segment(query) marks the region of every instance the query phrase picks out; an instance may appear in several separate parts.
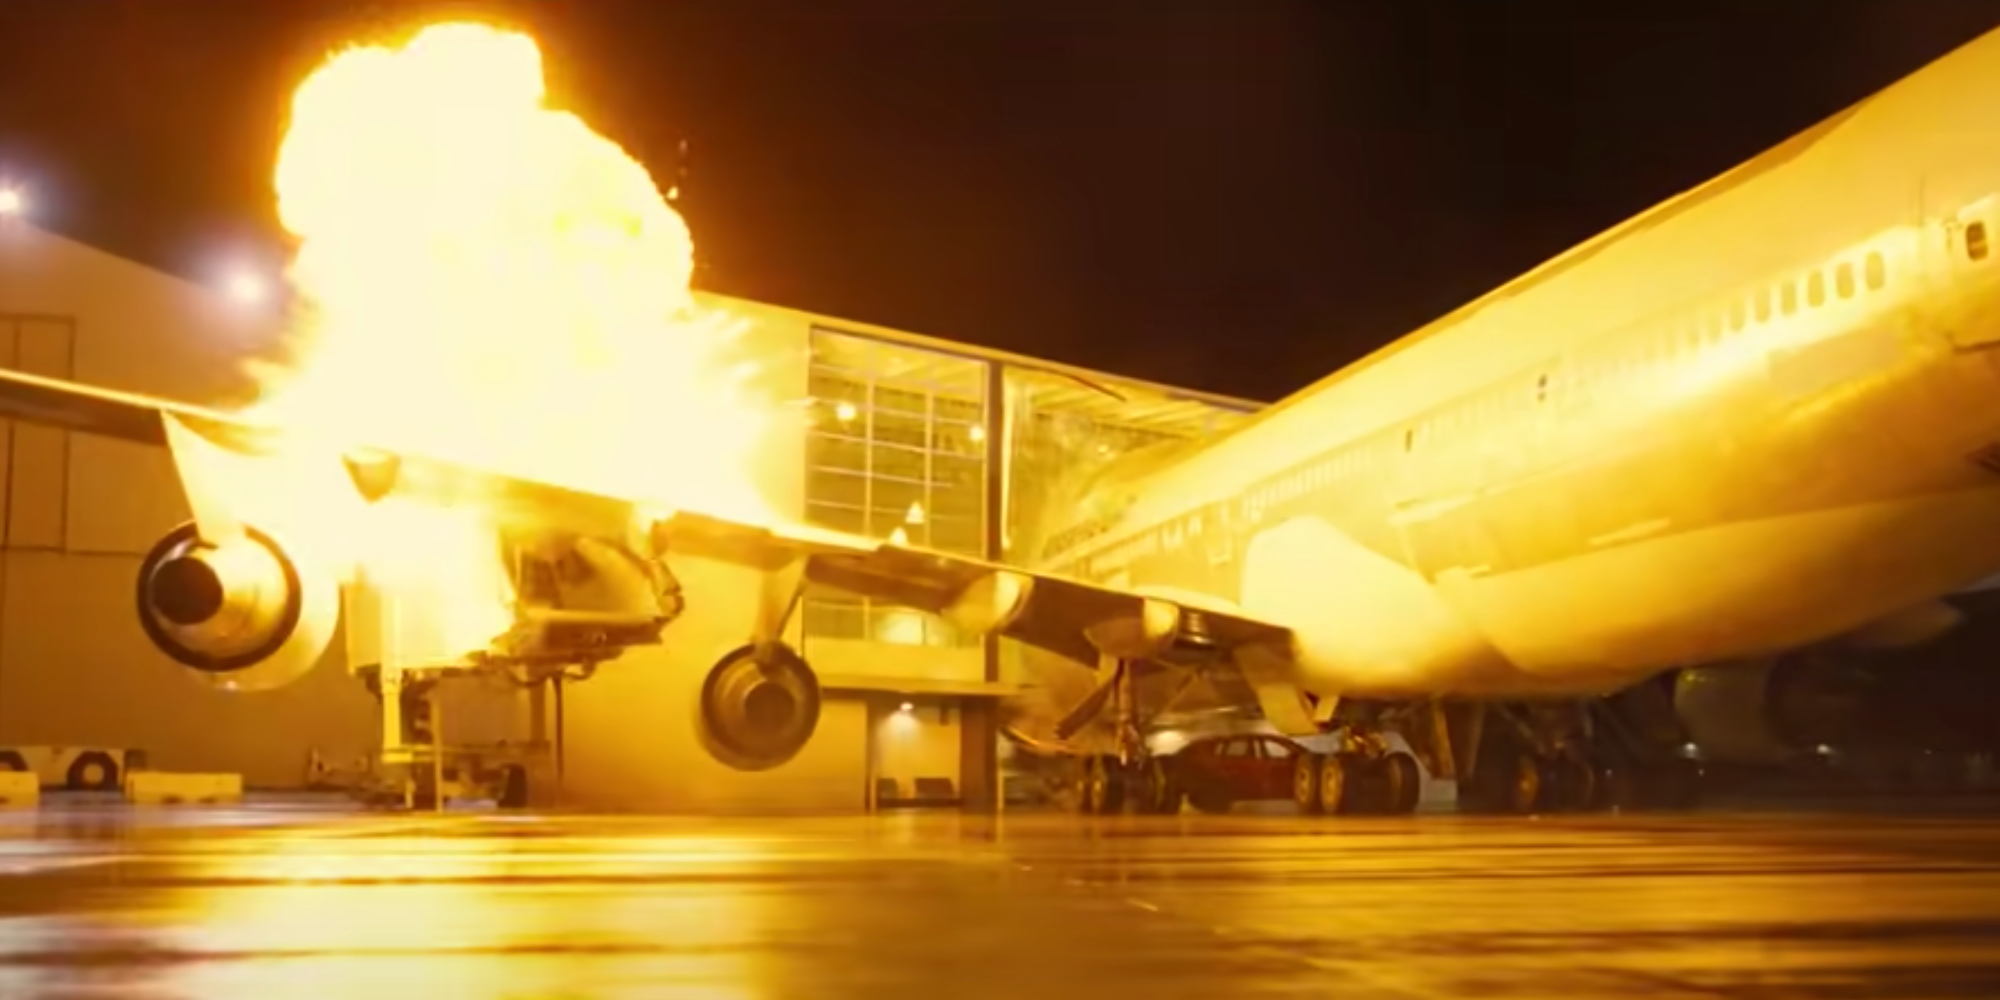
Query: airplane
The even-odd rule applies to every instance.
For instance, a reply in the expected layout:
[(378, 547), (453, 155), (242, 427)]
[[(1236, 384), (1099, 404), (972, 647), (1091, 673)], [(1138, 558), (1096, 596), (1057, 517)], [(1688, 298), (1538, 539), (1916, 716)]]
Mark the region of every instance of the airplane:
[[(543, 587), (511, 640), (481, 654), (496, 663), (600, 662), (667, 629), (686, 598), (662, 567), (682, 554), (756, 568), (762, 579), (758, 625), (706, 675), (699, 701), (703, 739), (718, 758), (743, 769), (777, 767), (810, 739), (819, 700), (811, 665), (778, 638), (807, 581), (909, 605), (1097, 674), (1052, 736), (1015, 735), (1058, 753), (1083, 726), (1109, 719), (1113, 749), (1087, 753), (1083, 806), (1091, 812), (1177, 807), (1169, 771), (1145, 750), (1140, 730), (1193, 686), (1291, 736), (1343, 731), (1344, 750), (1299, 761), (1294, 797), (1310, 813), (1410, 812), (1418, 761), (1384, 748), (1393, 731), (1491, 808), (1518, 810), (1690, 802), (1696, 776), (1682, 760), (1646, 758), (1605, 703), (1661, 697), (1660, 677), (1754, 701), (1773, 658), (1820, 645), (1924, 643), (1957, 621), (1939, 602), (2000, 572), (2000, 195), (2000, 32), (1985, 35), (1735, 169), (1640, 214), (1216, 436), (1106, 470), (1031, 560), (1004, 564), (791, 524), (762, 525), (678, 512), (632, 532), (632, 504), (418, 456), (358, 450), (341, 460), (363, 496), (482, 497), (542, 564), (579, 563), (611, 583), (588, 598)], [(141, 568), (141, 613), (156, 644), (206, 674), (256, 673), (290, 639), (298, 587), (280, 552), (256, 580), (232, 579), (212, 552), (232, 535), (197, 522), (168, 539)], [(171, 446), (185, 474), (201, 448), (243, 449), (261, 432), (237, 416), (11, 373), (0, 378), (0, 414)]]

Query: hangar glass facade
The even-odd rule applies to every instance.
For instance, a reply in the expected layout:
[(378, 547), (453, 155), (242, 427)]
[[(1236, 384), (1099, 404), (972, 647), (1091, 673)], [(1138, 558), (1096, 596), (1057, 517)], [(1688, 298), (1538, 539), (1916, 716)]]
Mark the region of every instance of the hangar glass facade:
[[(810, 524), (972, 556), (985, 555), (987, 524), (988, 362), (815, 327), (811, 332), (808, 385), (811, 407), (806, 448), (805, 515)], [(809, 595), (803, 610), (807, 635), (911, 645), (959, 646), (975, 643), (937, 618), (856, 596), (824, 591)]]
[[(1247, 417), (1256, 404), (1185, 393), (1028, 362), (911, 344), (879, 336), (815, 326), (810, 333), (809, 391), (811, 411), (806, 447), (805, 513), (807, 521), (829, 528), (979, 557), (1031, 561), (1044, 536), (1095, 475), (1134, 451), (1219, 432)], [(810, 593), (802, 609), (807, 636), (959, 648), (978, 644), (935, 617), (836, 591)]]

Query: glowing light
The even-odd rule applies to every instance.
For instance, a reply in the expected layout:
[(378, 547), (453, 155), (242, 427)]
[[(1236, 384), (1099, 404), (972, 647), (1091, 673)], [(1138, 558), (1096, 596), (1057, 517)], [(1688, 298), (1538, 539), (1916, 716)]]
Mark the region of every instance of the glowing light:
[(835, 413), (836, 419), (843, 423), (850, 422), (857, 417), (857, 409), (852, 403), (842, 402), (836, 406)]
[(9, 216), (16, 216), (24, 214), (26, 209), (26, 198), (17, 188), (0, 186), (0, 217)]
[(968, 430), (968, 438), (974, 443), (980, 443), (984, 441), (986, 437), (986, 432), (983, 425), (973, 424)]
[(913, 501), (907, 511), (905, 520), (908, 525), (921, 525), (925, 523), (926, 515), (920, 501)]
[(892, 531), (888, 539), (891, 544), (899, 546), (909, 546), (909, 538), (904, 528), (899, 526)]
[(913, 713), (914, 709), (914, 704), (906, 701), (900, 704), (898, 711), (905, 715)]
[[(748, 391), (756, 366), (741, 363), (741, 321), (697, 306), (688, 288), (693, 258), (692, 236), (641, 165), (574, 115), (546, 107), (541, 52), (528, 36), (479, 24), (443, 24), (424, 29), (399, 48), (368, 46), (338, 52), (296, 90), (274, 177), (280, 221), (300, 242), (287, 276), (303, 319), (286, 333), (289, 363), (255, 368), (261, 395), (250, 416), (284, 425), (315, 447), (341, 452), (360, 444), (441, 458), (507, 475), (628, 499), (647, 512), (682, 509), (762, 524), (775, 518), (760, 489), (759, 444), (783, 408)], [(471, 501), (450, 510), (367, 519), (300, 517), (373, 576), (384, 559), (438, 574), (479, 574), (465, 601), (493, 602), (479, 563), (495, 563), (492, 530)], [(329, 503), (323, 494), (295, 490), (301, 505)], [(466, 530), (444, 530), (437, 518), (463, 521)]]
[(235, 301), (245, 304), (257, 304), (262, 302), (268, 297), (268, 289), (264, 281), (255, 275), (247, 273), (238, 273), (229, 278), (225, 287), (227, 294)]

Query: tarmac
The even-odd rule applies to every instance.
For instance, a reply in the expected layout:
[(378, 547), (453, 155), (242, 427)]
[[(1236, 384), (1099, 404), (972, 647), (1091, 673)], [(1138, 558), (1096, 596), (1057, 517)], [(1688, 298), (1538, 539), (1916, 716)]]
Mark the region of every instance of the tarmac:
[(0, 998), (296, 998), (725, 998), (731, 1000), (1058, 998), (1464, 997), (1581, 1000), (1600, 997), (1865, 998), (2000, 997), (2000, 819), (1990, 815), (1891, 815), (1846, 811), (1550, 818), (1309, 819), (1278, 815), (1087, 820), (1067, 816), (730, 819), (365, 814), (322, 806), (151, 809), (46, 803), (41, 810), (0, 814)]

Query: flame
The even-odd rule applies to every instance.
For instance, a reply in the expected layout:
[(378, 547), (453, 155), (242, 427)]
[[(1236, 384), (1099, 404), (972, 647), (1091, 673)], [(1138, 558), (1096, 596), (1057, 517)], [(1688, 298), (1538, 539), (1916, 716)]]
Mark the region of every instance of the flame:
[(765, 512), (749, 464), (768, 414), (739, 389), (743, 373), (727, 356), (734, 331), (722, 316), (700, 313), (689, 292), (693, 246), (687, 226), (659, 192), (645, 168), (574, 115), (545, 107), (540, 51), (528, 36), (472, 23), (424, 29), (400, 49), (363, 47), (338, 54), (299, 86), (275, 173), (281, 221), (302, 241), (289, 276), (312, 316), (296, 333), (303, 364), (266, 382), (266, 412), (289, 427), (322, 425), (380, 446), (414, 451), (537, 480), (721, 515)]
[[(729, 316), (699, 309), (690, 294), (693, 246), (690, 232), (640, 164), (573, 114), (546, 107), (541, 52), (529, 36), (473, 23), (427, 27), (399, 47), (364, 46), (337, 53), (298, 86), (274, 175), (281, 223), (300, 240), (289, 274), (303, 319), (288, 330), (291, 364), (257, 368), (260, 397), (251, 413), (337, 451), (362, 446), (425, 455), (487, 470), (632, 500), (645, 510), (684, 509), (761, 523), (772, 518), (750, 463), (777, 407), (754, 399), (743, 385), (755, 369), (733, 356), (741, 331)], [(477, 510), (384, 511), (360, 525), (351, 509), (325, 522), (343, 535), (344, 555), (382, 579), (386, 562), (408, 567), (493, 561), (495, 550), (462, 530)]]

